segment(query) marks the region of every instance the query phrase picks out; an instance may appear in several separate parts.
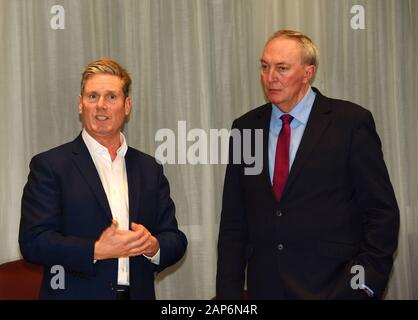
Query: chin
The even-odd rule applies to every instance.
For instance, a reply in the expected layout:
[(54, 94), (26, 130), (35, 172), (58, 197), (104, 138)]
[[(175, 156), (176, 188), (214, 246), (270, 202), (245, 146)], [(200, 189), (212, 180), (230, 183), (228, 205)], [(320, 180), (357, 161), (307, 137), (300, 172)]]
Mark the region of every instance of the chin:
[(276, 104), (277, 103), (281, 103), (283, 101), (283, 97), (281, 95), (277, 94), (271, 94), (267, 96), (269, 101)]
[(273, 104), (278, 106), (282, 104), (283, 102), (283, 100), (274, 99), (273, 97), (273, 99), (269, 99), (268, 101)]

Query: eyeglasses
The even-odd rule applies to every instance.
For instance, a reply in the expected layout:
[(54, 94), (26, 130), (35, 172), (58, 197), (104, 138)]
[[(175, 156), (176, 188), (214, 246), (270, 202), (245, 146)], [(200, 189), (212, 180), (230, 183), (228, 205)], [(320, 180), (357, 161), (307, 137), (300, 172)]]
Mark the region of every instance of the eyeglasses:
[[(84, 99), (86, 99), (88, 103), (97, 103), (100, 101), (101, 95), (94, 93), (88, 93), (90, 94), (85, 94), (83, 95)], [(114, 104), (118, 101), (121, 96), (117, 95), (113, 93), (108, 93), (103, 96), (106, 101), (112, 104)]]

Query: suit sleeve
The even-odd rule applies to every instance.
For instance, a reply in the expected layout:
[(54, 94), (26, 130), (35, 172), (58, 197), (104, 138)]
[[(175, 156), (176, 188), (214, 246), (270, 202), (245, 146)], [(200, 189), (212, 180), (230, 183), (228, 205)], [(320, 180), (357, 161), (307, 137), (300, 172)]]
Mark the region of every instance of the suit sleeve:
[[(224, 183), (222, 206), (218, 243), (217, 279), (216, 280), (216, 295), (217, 299), (242, 299), (244, 287), (246, 262), (245, 255), (245, 251), (248, 235), (244, 205), (244, 200), (241, 183), (242, 168), (241, 165), (233, 163), (233, 141), (232, 134), (229, 143), (229, 164), (227, 165)], [(236, 120), (231, 127), (236, 129)]]
[(30, 171), (27, 182), (24, 188), (21, 204), (21, 217), (19, 235), (19, 241), (21, 252), (24, 258), (30, 262), (47, 266), (59, 265), (63, 266), (66, 271), (88, 274), (93, 274), (94, 240), (85, 239), (72, 236), (66, 236), (62, 233), (61, 208), (61, 197), (60, 186), (46, 157), (37, 156), (32, 159), (30, 166)]
[(173, 201), (170, 196), (170, 189), (168, 181), (163, 172), (163, 168), (160, 164), (158, 167), (158, 180), (157, 221), (154, 236), (158, 239), (160, 247), (160, 263), (158, 266), (150, 263), (155, 269), (158, 272), (180, 260), (183, 256), (187, 247), (187, 239), (183, 232), (178, 229), (178, 224), (175, 215), (175, 206)]
[[(394, 192), (383, 157), (380, 140), (376, 131), (374, 121), (370, 112), (366, 111), (354, 130), (350, 155), (350, 168), (355, 188), (355, 196), (362, 213), (363, 236), (360, 246), (360, 252), (354, 260), (352, 265), (358, 265), (364, 267), (365, 273), (365, 284), (374, 291), (374, 298), (381, 298), (387, 285), (393, 262), (393, 255), (397, 247), (399, 227), (399, 211)], [(345, 294), (350, 288), (350, 279), (345, 279)]]

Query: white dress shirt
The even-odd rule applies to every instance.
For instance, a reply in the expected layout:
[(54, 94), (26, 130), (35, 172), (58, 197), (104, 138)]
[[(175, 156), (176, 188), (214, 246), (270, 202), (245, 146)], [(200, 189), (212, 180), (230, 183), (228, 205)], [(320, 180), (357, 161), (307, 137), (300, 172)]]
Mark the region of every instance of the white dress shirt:
[[(86, 145), (94, 163), (106, 194), (113, 218), (118, 221), (119, 229), (124, 230), (129, 230), (129, 198), (127, 176), (125, 162), (125, 157), (128, 147), (124, 135), (120, 132), (121, 145), (117, 152), (116, 158), (112, 161), (107, 148), (100, 144), (83, 129), (82, 133), (82, 137)], [(118, 258), (118, 285), (129, 285), (129, 258)], [(160, 258), (160, 249), (153, 258), (143, 255), (153, 263), (158, 265)]]
[[(117, 152), (116, 158), (112, 161), (107, 148), (100, 144), (83, 129), (82, 133), (82, 137), (88, 149), (97, 170), (107, 197), (113, 218), (118, 221), (119, 229), (124, 230), (129, 230), (129, 202), (127, 178), (125, 163), (124, 158), (128, 147), (124, 136), (121, 132), (121, 145)], [(129, 258), (118, 258), (118, 285), (129, 285)]]

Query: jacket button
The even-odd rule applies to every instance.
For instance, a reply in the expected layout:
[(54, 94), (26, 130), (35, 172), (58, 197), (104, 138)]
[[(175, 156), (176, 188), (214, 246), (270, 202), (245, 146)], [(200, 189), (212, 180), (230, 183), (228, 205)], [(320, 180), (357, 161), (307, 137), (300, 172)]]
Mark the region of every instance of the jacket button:
[(276, 212), (276, 216), (279, 217), (283, 216), (282, 215), (282, 211), (281, 210), (277, 210)]
[(284, 249), (284, 245), (283, 244), (279, 244), (277, 248), (278, 248), (279, 251), (282, 251)]

